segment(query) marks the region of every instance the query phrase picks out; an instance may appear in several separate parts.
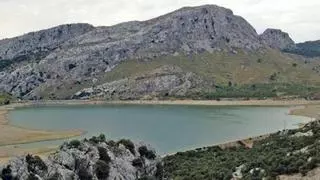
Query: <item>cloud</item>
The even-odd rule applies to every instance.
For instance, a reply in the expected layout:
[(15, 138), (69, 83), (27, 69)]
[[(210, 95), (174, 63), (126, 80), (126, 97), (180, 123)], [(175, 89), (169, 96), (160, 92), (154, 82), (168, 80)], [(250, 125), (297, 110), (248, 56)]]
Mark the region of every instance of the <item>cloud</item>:
[(257, 30), (260, 34), (268, 27), (281, 29), (290, 33), (294, 40), (300, 41), (320, 39), (320, 17), (318, 11), (320, 8), (320, 1), (316, 0), (308, 0), (304, 1), (298, 0), (237, 0), (163, 0), (159, 1), (145, 0), (45, 0), (0, 0), (0, 38), (17, 36), (27, 32), (47, 28), (61, 24), (83, 22), (92, 24), (97, 26), (106, 25), (111, 25), (126, 21), (137, 20), (146, 20), (169, 12), (184, 6), (193, 6), (207, 4), (217, 4), (232, 9), (235, 14), (242, 16), (250, 22)]

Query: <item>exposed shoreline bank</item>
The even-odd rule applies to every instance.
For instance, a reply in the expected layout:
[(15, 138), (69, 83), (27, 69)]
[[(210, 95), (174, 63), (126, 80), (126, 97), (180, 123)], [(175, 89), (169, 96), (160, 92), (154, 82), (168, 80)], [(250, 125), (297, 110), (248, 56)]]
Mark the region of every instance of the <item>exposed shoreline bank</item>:
[[(51, 106), (57, 105), (61, 106), (68, 105), (106, 105), (110, 104), (121, 105), (176, 105), (193, 105), (216, 106), (288, 106), (311, 105), (320, 105), (320, 100), (316, 101), (310, 101), (302, 99), (290, 100), (276, 100), (269, 99), (265, 100), (223, 100), (219, 101), (213, 100), (132, 100), (124, 101), (120, 100), (116, 101), (91, 100), (66, 100), (34, 101), (18, 102), (8, 105), (2, 107), (9, 108), (15, 108), (33, 106)], [(1, 106), (0, 109), (1, 111)]]
[(1, 106), (0, 109), (0, 163), (5, 162), (11, 157), (14, 156), (24, 155), (30, 153), (36, 153), (42, 154), (51, 152), (57, 149), (55, 148), (39, 148), (27, 149), (19, 147), (19, 145), (38, 142), (48, 141), (55, 140), (59, 140), (76, 137), (83, 135), (86, 131), (81, 130), (53, 131), (37, 129), (31, 129), (17, 126), (10, 124), (10, 120), (8, 116), (9, 111), (15, 108), (11, 107)]

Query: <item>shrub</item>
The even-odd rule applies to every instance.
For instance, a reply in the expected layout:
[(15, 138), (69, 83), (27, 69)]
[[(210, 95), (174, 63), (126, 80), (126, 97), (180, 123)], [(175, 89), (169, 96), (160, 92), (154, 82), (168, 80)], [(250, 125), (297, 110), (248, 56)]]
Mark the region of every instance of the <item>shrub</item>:
[(28, 154), (26, 157), (26, 161), (28, 165), (28, 171), (34, 173), (38, 173), (35, 171), (39, 170), (43, 171), (47, 171), (48, 167), (46, 165), (41, 159), (39, 156), (33, 156)]
[(80, 167), (77, 174), (78, 174), (80, 180), (92, 180), (93, 178), (91, 174), (89, 174), (89, 173), (85, 167)]
[(156, 157), (155, 153), (151, 150), (148, 150), (146, 146), (141, 146), (141, 148), (140, 146), (138, 150), (140, 154), (140, 155), (147, 158), (148, 159), (155, 159)]
[(110, 155), (109, 157), (108, 153), (106, 149), (102, 147), (98, 147), (99, 154), (100, 160), (104, 161), (105, 163), (109, 163), (111, 160)]
[(138, 180), (157, 180), (157, 179), (151, 176), (145, 176), (138, 178)]
[(119, 145), (120, 144), (124, 145), (126, 148), (127, 149), (134, 155), (135, 155), (135, 147), (132, 141), (131, 141), (127, 139), (121, 139), (117, 144)]
[(67, 148), (78, 148), (81, 144), (82, 143), (78, 140), (72, 140), (72, 142), (71, 140), (67, 146), (69, 147)]
[(106, 138), (104, 134), (100, 134), (98, 137), (94, 136), (89, 139), (89, 142), (96, 144), (104, 142), (106, 142)]
[(1, 178), (4, 180), (9, 180), (13, 179), (11, 167), (9, 164), (7, 167), (2, 170), (1, 174)]
[(133, 166), (136, 167), (142, 168), (144, 164), (144, 160), (141, 158), (137, 158), (133, 160), (132, 163)]
[(268, 78), (272, 81), (275, 81), (277, 79), (277, 75), (278, 74), (274, 73)]
[(30, 173), (27, 179), (28, 180), (40, 180), (32, 173)]
[(156, 167), (156, 171), (155, 176), (157, 179), (163, 179), (164, 175), (164, 168), (162, 164), (163, 163), (157, 163)]
[(95, 171), (96, 175), (99, 180), (106, 180), (109, 176), (110, 167), (109, 166), (107, 163), (101, 160), (98, 160), (96, 164), (95, 165)]
[(47, 179), (45, 180), (57, 180), (63, 178), (57, 173), (56, 173)]

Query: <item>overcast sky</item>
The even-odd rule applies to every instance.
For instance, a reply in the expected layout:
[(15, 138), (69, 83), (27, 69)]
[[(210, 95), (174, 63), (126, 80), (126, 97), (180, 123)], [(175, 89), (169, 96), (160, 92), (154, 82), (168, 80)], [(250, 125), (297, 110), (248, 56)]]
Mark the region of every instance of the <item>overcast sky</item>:
[(21, 35), (27, 32), (47, 28), (61, 24), (70, 23), (84, 22), (96, 25), (111, 25), (125, 21), (138, 20), (144, 20), (164, 14), (184, 6), (193, 6), (207, 4), (215, 4), (232, 9), (235, 14), (242, 16), (252, 24), (260, 34), (267, 28), (278, 28), (288, 32), (293, 39), (297, 42), (320, 39), (320, 0), (155, 0), (60, 0), (0, 0), (0, 39)]

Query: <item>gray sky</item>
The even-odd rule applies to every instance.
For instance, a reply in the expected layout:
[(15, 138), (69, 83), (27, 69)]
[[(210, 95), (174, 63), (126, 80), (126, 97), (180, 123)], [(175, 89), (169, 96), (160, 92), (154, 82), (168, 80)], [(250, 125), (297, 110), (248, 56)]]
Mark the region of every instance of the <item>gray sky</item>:
[(235, 14), (242, 16), (252, 24), (257, 30), (259, 34), (267, 28), (278, 28), (288, 32), (293, 39), (297, 42), (320, 39), (320, 0), (224, 0), (125, 0), (0, 0), (0, 39), (21, 35), (27, 32), (47, 28), (61, 24), (83, 22), (89, 23), (95, 25), (111, 25), (125, 21), (138, 20), (146, 20), (172, 11), (184, 6), (193, 6), (207, 4), (215, 4), (232, 9)]

